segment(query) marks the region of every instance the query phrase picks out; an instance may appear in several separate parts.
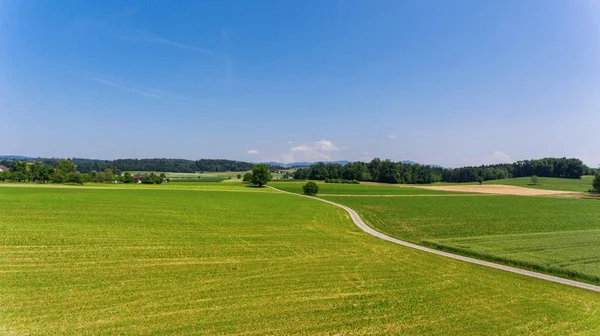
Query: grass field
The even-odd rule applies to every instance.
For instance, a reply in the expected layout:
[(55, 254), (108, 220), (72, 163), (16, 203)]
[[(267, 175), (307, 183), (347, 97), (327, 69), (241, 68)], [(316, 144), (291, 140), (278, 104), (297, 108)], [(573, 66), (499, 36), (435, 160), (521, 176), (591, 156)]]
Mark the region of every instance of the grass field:
[[(353, 195), (424, 195), (437, 194), (437, 195), (452, 194), (449, 192), (408, 187), (401, 185), (382, 185), (360, 184), (337, 184), (317, 182), (319, 189), (319, 194), (330, 194)], [(307, 182), (275, 182), (270, 184), (272, 186), (282, 190), (297, 193), (303, 193), (302, 186)]]
[[(484, 182), (484, 184), (495, 184), (515, 186), (548, 190), (583, 192), (587, 192), (591, 187), (594, 176), (584, 176), (580, 179), (553, 178), (547, 177), (539, 177), (536, 185), (531, 184), (531, 178), (529, 177), (512, 178), (489, 181)], [(454, 185), (479, 184), (475, 182), (470, 183), (436, 183), (433, 185)]]
[(93, 189), (126, 189), (136, 190), (140, 189), (151, 190), (200, 190), (223, 191), (258, 192), (275, 192), (268, 188), (256, 188), (250, 185), (237, 181), (232, 181), (231, 183), (209, 182), (196, 183), (180, 182), (175, 181), (170, 183), (157, 185), (151, 184), (113, 184), (91, 183), (86, 183), (85, 186), (53, 184), (21, 183), (10, 183), (8, 182), (0, 183), (0, 187), (15, 188), (25, 187), (29, 188), (33, 187), (42, 188)]
[(55, 188), (30, 186), (21, 188), (0, 187), (0, 334), (96, 334), (100, 335), (229, 334), (261, 335), (268, 334), (446, 335), (451, 334), (598, 334), (600, 330), (600, 302), (598, 294), (435, 256), (381, 241), (358, 230), (341, 209), (309, 199), (269, 191), (256, 193), (181, 190), (158, 189), (154, 190), (115, 188)]
[(570, 191), (581, 192), (586, 192), (591, 189), (594, 176), (584, 176), (580, 179), (551, 178), (539, 177), (537, 185), (531, 185), (531, 177), (505, 179), (485, 182), (491, 184), (500, 184), (517, 186), (541, 189), (550, 190)]
[(492, 260), (592, 282), (600, 284), (600, 202), (596, 200), (586, 200), (555, 198), (506, 196), (481, 196), (477, 197), (437, 197), (433, 200), (425, 197), (387, 198), (357, 197), (323, 197), (351, 207), (361, 214), (368, 224), (379, 231), (405, 240)]
[[(236, 178), (239, 173), (241, 176), (251, 171), (235, 172), (229, 171), (225, 172), (185, 173), (166, 172), (138, 171), (130, 171), (131, 174), (148, 174), (153, 173), (159, 175), (163, 173), (173, 181), (200, 182), (233, 182), (242, 180)], [(272, 173), (272, 178), (275, 180), (282, 178), (283, 174), (277, 173)], [(296, 169), (291, 169), (288, 171), (293, 171)]]
[(188, 182), (211, 182), (234, 181), (239, 181), (236, 176), (239, 174), (243, 175), (247, 172), (223, 172), (193, 173), (186, 173), (164, 172), (140, 171), (131, 171), (130, 174), (148, 174), (153, 173), (159, 175), (164, 173), (171, 181)]

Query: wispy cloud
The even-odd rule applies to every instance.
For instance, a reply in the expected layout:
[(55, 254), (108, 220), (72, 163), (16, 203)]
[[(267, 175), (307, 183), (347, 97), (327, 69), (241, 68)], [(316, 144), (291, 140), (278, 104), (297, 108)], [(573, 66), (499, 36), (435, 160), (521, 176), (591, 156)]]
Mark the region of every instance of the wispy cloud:
[(246, 152), (247, 154), (251, 154), (255, 155), (260, 153), (259, 152), (258, 150), (247, 150)]
[(140, 95), (148, 98), (165, 99), (174, 99), (194, 102), (198, 101), (193, 98), (177, 94), (167, 91), (161, 89), (153, 88), (132, 83), (127, 82), (111, 77), (93, 73), (85, 73), (84, 77), (89, 80), (100, 84)]
[(290, 148), (289, 152), (281, 155), (281, 160), (286, 163), (297, 161), (319, 161), (330, 160), (332, 152), (337, 152), (348, 147), (340, 147), (329, 140), (322, 139), (317, 141), (310, 145), (299, 145)]
[(506, 153), (502, 151), (495, 151), (494, 154), (493, 152), (489, 158), (489, 161), (491, 161), (495, 163), (506, 163), (513, 162), (512, 158)]
[(218, 54), (214, 51), (210, 49), (205, 48), (201, 48), (176, 41), (167, 38), (152, 34), (148, 33), (140, 32), (135, 33), (131, 33), (126, 35), (119, 35), (118, 38), (129, 41), (141, 43), (153, 43), (165, 45), (182, 49), (197, 52), (209, 56), (216, 57)]

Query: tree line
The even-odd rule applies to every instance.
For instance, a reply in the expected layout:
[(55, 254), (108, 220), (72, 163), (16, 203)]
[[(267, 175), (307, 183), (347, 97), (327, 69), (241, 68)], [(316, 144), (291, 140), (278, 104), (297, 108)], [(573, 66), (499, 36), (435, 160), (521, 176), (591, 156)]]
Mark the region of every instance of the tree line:
[[(255, 165), (251, 163), (231, 160), (217, 159), (183, 160), (185, 159), (163, 159), (159, 158), (151, 159), (128, 159), (106, 160), (97, 160), (77, 158), (69, 160), (76, 165), (76, 171), (83, 173), (89, 173), (93, 171), (100, 172), (108, 168), (117, 173), (125, 171), (146, 171), (169, 172), (181, 172), (185, 173), (204, 172), (247, 171), (251, 169)], [(54, 168), (57, 168), (58, 163), (64, 160), (53, 158), (40, 158), (33, 160)], [(0, 164), (8, 167), (17, 160), (1, 160)], [(271, 167), (274, 168), (282, 168), (280, 167)]]
[(548, 158), (519, 161), (509, 164), (501, 164), (454, 168), (447, 168), (416, 164), (409, 164), (376, 158), (369, 162), (355, 162), (344, 165), (328, 163), (317, 163), (305, 168), (298, 169), (293, 175), (294, 179), (311, 180), (342, 179), (346, 180), (369, 181), (386, 183), (425, 184), (437, 182), (476, 182), (518, 177), (538, 176), (543, 177), (580, 178), (584, 175), (594, 175), (597, 171), (586, 166), (581, 160), (573, 158)]
[(128, 172), (122, 174), (114, 168), (106, 168), (101, 171), (94, 171), (83, 173), (77, 171), (77, 167), (73, 160), (57, 160), (54, 167), (39, 161), (28, 163), (24, 161), (11, 160), (9, 169), (0, 173), (0, 181), (48, 183), (53, 183), (82, 184), (87, 182), (104, 183), (134, 183), (138, 182), (148, 184), (157, 184), (164, 183), (169, 181), (165, 174), (161, 174), (157, 175), (153, 173), (135, 176)]

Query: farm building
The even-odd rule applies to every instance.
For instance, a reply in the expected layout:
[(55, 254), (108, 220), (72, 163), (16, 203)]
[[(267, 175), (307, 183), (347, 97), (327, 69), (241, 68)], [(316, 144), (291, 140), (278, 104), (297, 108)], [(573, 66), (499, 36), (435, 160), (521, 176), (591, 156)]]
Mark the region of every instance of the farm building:
[(3, 165), (0, 165), (0, 172), (3, 172), (8, 170), (8, 168)]

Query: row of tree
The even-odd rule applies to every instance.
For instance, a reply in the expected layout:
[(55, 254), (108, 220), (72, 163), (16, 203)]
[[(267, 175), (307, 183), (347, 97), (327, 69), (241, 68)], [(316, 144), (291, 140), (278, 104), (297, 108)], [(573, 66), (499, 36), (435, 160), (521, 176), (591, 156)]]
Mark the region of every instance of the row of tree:
[[(74, 158), (70, 161), (76, 165), (76, 171), (83, 173), (89, 173), (93, 171), (103, 171), (108, 168), (117, 173), (124, 171), (147, 171), (170, 172), (179, 172), (192, 173), (200, 171), (205, 172), (247, 171), (254, 167), (252, 163), (238, 161), (218, 159), (202, 159), (198, 160), (170, 159), (129, 159), (107, 160), (94, 160), (88, 159)], [(63, 159), (45, 158), (34, 159), (35, 161), (57, 169), (58, 164)], [(12, 160), (2, 160), (0, 164), (10, 167), (16, 161)]]
[(483, 165), (477, 167), (447, 168), (382, 160), (376, 158), (368, 163), (362, 162), (355, 162), (344, 165), (334, 164), (317, 163), (306, 168), (299, 169), (293, 174), (294, 179), (307, 179), (314, 180), (337, 179), (391, 183), (424, 184), (439, 182), (473, 182), (493, 180), (516, 177), (523, 177), (536, 175), (543, 177), (579, 178), (583, 175), (594, 174), (595, 170), (588, 167), (579, 159), (569, 158), (547, 158), (536, 160), (530, 160), (520, 161), (510, 164)]
[(165, 174), (156, 175), (155, 173), (134, 176), (128, 172), (122, 174), (118, 172), (113, 168), (106, 168), (99, 172), (93, 171), (86, 173), (82, 173), (76, 170), (76, 165), (70, 160), (60, 160), (56, 162), (56, 168), (38, 161), (31, 163), (16, 160), (11, 162), (9, 170), (0, 172), (0, 181), (26, 182), (82, 184), (86, 182), (105, 183), (134, 183), (159, 184), (169, 181)]

